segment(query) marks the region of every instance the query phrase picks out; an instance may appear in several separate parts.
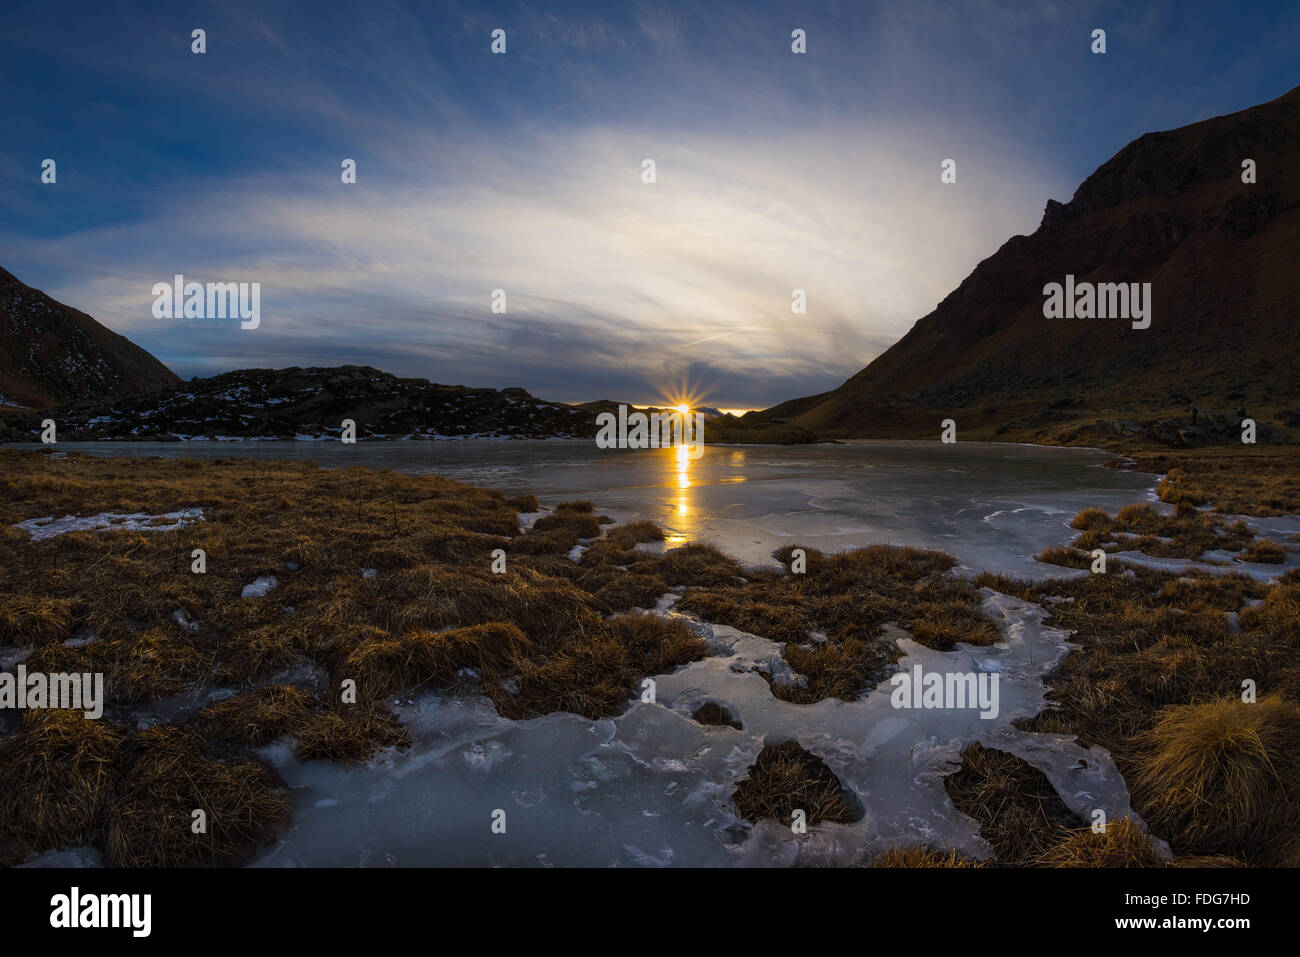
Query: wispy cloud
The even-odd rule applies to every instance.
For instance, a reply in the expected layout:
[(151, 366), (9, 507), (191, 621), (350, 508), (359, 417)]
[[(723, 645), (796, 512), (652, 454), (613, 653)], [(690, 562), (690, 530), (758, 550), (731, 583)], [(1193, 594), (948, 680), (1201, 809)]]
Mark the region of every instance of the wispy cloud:
[[(309, 13), (257, 4), (84, 8), (72, 19), (36, 5), (0, 38), (0, 77), (16, 95), (8, 145), (0, 146), (0, 264), (136, 340), (186, 376), (245, 366), (365, 362), (402, 374), (492, 386), (521, 385), (547, 398), (655, 400), (667, 382), (697, 381), (724, 407), (758, 406), (832, 387), (890, 345), (1010, 235), (1034, 229), (1046, 198), (1067, 199), (1078, 180), (1149, 123), (1147, 102), (1191, 120), (1200, 108), (1178, 57), (1202, 69), (1216, 41), (1215, 23), (1169, 37), (1168, 14), (1136, 14), (1121, 6), (915, 3), (875, 6), (659, 3), (589, 6), (530, 2), (500, 5), (314, 4)], [(150, 287), (178, 272), (192, 279), (262, 282), (262, 328), (152, 318)], [(1261, 33), (1238, 26), (1229, 46), (1255, 40), (1280, 63), (1297, 15)], [(1217, 99), (1264, 99), (1240, 67), (1222, 66), (1231, 81)], [(1117, 55), (1102, 63), (1085, 51), (1093, 23), (1108, 25)], [(1143, 57), (1165, 64), (1165, 77), (1133, 93)], [(60, 158), (57, 189), (36, 182), (42, 156)], [(209, 55), (188, 53), (191, 26), (208, 28)], [(789, 53), (791, 27), (808, 29), (809, 54)], [(506, 28), (510, 53), (493, 58), (488, 33)], [(939, 162), (957, 160), (958, 185), (940, 184)], [(358, 160), (358, 183), (340, 183), (342, 158)], [(490, 312), (491, 290), (506, 290), (508, 313)], [(807, 315), (790, 312), (793, 289), (807, 293)], [(657, 183), (640, 182), (644, 158), (656, 161)]]

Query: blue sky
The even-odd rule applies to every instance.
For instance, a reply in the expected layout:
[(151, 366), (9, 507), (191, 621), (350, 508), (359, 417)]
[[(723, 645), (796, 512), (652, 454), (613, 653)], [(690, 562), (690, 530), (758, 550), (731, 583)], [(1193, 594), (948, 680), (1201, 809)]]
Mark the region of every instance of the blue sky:
[[(135, 340), (185, 377), (244, 367), (363, 363), (444, 383), (523, 388), (548, 399), (656, 401), (683, 385), (712, 406), (752, 408), (834, 387), (891, 344), (1010, 236), (1035, 230), (1047, 198), (1067, 200), (1081, 180), (1133, 138), (1274, 99), (1300, 82), (1300, 3), (900, 2), (885, 3), (78, 3), (6, 4), (0, 15), (0, 266)], [(198, 281), (261, 281), (262, 326), (153, 318), (151, 286), (179, 273)], [(340, 183), (342, 159), (358, 161), (357, 184)], [(792, 289), (807, 291), (807, 315), (790, 313)], [(193, 28), (207, 30), (207, 54), (190, 53)], [(490, 32), (506, 29), (507, 54), (490, 53)], [(40, 183), (41, 161), (57, 160), (57, 184)], [(808, 53), (791, 53), (791, 29), (806, 30)], [(1090, 33), (1107, 30), (1107, 54), (1090, 53)], [(957, 184), (940, 183), (940, 163), (957, 160)], [(657, 183), (640, 182), (642, 159), (655, 159)], [(508, 294), (504, 316), (488, 309), (495, 288)]]

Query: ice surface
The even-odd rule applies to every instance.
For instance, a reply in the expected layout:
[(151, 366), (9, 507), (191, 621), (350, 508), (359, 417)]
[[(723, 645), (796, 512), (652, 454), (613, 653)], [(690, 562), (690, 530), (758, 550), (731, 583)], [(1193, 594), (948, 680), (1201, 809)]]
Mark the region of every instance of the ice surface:
[[(972, 740), (1016, 754), (1043, 770), (1068, 806), (1085, 816), (1102, 807), (1111, 821), (1131, 813), (1125, 786), (1107, 752), (1080, 747), (1070, 736), (1028, 733), (1011, 724), (1044, 708), (1044, 678), (1069, 650), (1066, 632), (1042, 625), (1043, 609), (984, 589), (984, 609), (1001, 627), (1005, 641), (996, 646), (937, 652), (903, 638), (900, 671), (921, 664), (926, 671), (996, 670), (1000, 677), (1000, 713), (995, 720), (980, 719), (978, 710), (898, 710), (891, 705), (888, 682), (851, 703), (832, 699), (804, 706), (776, 699), (756, 669), (779, 657), (779, 644), (729, 627), (696, 624), (724, 652), (656, 678), (656, 703), (635, 702), (620, 716), (593, 721), (562, 712), (519, 723), (500, 718), (485, 697), (426, 693), (398, 710), (415, 743), (408, 752), (388, 751), (365, 767), (297, 761), (283, 742), (262, 750), (295, 789), (295, 821), (282, 841), (259, 859), (260, 865), (355, 865), (388, 861), (399, 865), (716, 866), (862, 862), (871, 853), (896, 844), (930, 843), (986, 857), (992, 853), (973, 821), (954, 810), (941, 783)], [(796, 837), (786, 825), (736, 820), (730, 795), (765, 743), (793, 739), (823, 759), (863, 806), (867, 816), (855, 824), (821, 824)], [(722, 703), (742, 719), (744, 730), (699, 725), (689, 715), (709, 698)], [(506, 811), (507, 833), (493, 834), (490, 827), (494, 809)]]
[[(964, 575), (988, 569), (1041, 579), (1061, 571), (1033, 560), (1046, 547), (1065, 544), (1078, 534), (1068, 524), (1083, 507), (1098, 506), (1112, 512), (1135, 501), (1153, 501), (1156, 476), (1102, 467), (1116, 458), (1095, 450), (965, 442), (947, 446), (937, 441), (856, 442), (813, 446), (706, 446), (699, 460), (679, 459), (672, 449), (636, 451), (598, 449), (593, 441), (574, 440), (514, 441), (368, 442), (346, 447), (337, 442), (262, 442), (258, 453), (268, 458), (309, 459), (327, 467), (351, 467), (363, 459), (367, 467), (445, 476), (512, 494), (534, 493), (548, 503), (586, 498), (619, 522), (648, 518), (665, 526), (672, 545), (687, 540), (708, 541), (747, 564), (773, 564), (772, 550), (794, 542), (832, 551), (883, 543), (940, 548), (958, 557)], [(68, 448), (101, 455), (196, 457), (229, 456), (229, 447), (214, 443), (64, 443)]]

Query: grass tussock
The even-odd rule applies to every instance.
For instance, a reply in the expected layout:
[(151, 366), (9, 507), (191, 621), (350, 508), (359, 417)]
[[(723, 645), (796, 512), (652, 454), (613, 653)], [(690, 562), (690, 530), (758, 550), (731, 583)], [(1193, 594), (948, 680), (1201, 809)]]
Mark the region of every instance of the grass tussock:
[(856, 801), (822, 760), (793, 741), (764, 745), (745, 778), (738, 783), (732, 798), (740, 816), (752, 822), (770, 818), (789, 826), (795, 809), (806, 813), (806, 823), (811, 826), (826, 821), (849, 823), (860, 820), (863, 815)]
[(357, 762), (366, 760), (380, 750), (392, 747), (401, 748), (410, 747), (410, 738), (403, 726), (391, 712), (381, 707), (361, 705), (352, 705), (319, 712), (296, 734), (298, 745), (295, 753), (300, 760), (329, 760), (339, 762)]
[(928, 846), (902, 846), (891, 848), (872, 857), (869, 866), (877, 868), (973, 868), (986, 866), (982, 862), (952, 850), (943, 850)]
[(1300, 512), (1300, 446), (1232, 445), (1223, 447), (1181, 450), (1170, 449), (1157, 451), (1141, 450), (1126, 452), (1135, 461), (1137, 470), (1165, 475), (1156, 488), (1161, 500), (1172, 504), (1211, 505), (1218, 513), (1263, 516)]
[(123, 760), (124, 732), (104, 722), (85, 719), (79, 711), (27, 712), (18, 733), (0, 740), (0, 843), (0, 866), (14, 866), (35, 852), (84, 843), (92, 837), (102, 819)]
[(298, 733), (310, 723), (317, 704), (311, 695), (295, 687), (283, 685), (261, 687), (221, 701), (204, 709), (201, 718), (210, 734), (224, 740), (255, 747), (284, 736)]
[(638, 521), (617, 526), (607, 531), (604, 539), (615, 547), (624, 550), (629, 550), (638, 543), (662, 541), (665, 537), (663, 531), (655, 523), (648, 521)]
[(1265, 540), (1257, 540), (1252, 545), (1238, 553), (1235, 557), (1237, 561), (1254, 563), (1283, 564), (1286, 558), (1286, 551), (1284, 547), (1274, 542)]
[(998, 862), (1005, 864), (1028, 865), (1038, 862), (1085, 823), (1064, 804), (1044, 774), (1031, 764), (1010, 753), (972, 743), (963, 751), (960, 769), (944, 778), (945, 788), (955, 808), (980, 823), (980, 834), (994, 849)]
[(1108, 552), (1135, 551), (1154, 557), (1199, 560), (1209, 551), (1237, 552), (1251, 547), (1271, 553), (1272, 543), (1257, 539), (1247, 524), (1240, 520), (1229, 522), (1220, 516), (1180, 503), (1174, 514), (1166, 516), (1148, 503), (1127, 505), (1112, 516), (1097, 508), (1085, 509), (1075, 516), (1070, 526), (1082, 532), (1072, 543), (1073, 549), (1051, 548), (1038, 557), (1040, 561), (1076, 568), (1086, 567), (1090, 560), (1086, 553), (1099, 548)]
[(1099, 834), (1088, 827), (1078, 829), (1043, 854), (1037, 863), (1051, 867), (1086, 868), (1145, 868), (1164, 867), (1167, 862), (1159, 852), (1150, 835), (1129, 817), (1107, 822), (1105, 830)]
[(1189, 854), (1234, 856), (1256, 865), (1277, 866), (1296, 853), (1300, 823), (1300, 704), (1270, 695), (1250, 704), (1234, 698), (1168, 708), (1157, 723), (1139, 738), (1144, 757), (1133, 785), (1134, 797), (1152, 828), (1167, 838), (1175, 850)]
[[(1257, 864), (1279, 863), (1300, 849), (1300, 821), (1292, 794), (1300, 793), (1292, 759), (1295, 703), (1300, 694), (1300, 575), (1267, 584), (1241, 574), (1174, 573), (1136, 567), (1121, 575), (1094, 575), (1032, 584), (1003, 576), (981, 575), (976, 582), (1050, 607), (1049, 624), (1071, 630), (1081, 650), (1071, 653), (1049, 681), (1051, 707), (1023, 725), (1028, 730), (1078, 735), (1082, 743), (1107, 748), (1129, 785), (1132, 804), (1155, 835), (1169, 842), (1177, 859), (1220, 857)], [(1253, 680), (1262, 698), (1257, 704), (1241, 703), (1242, 681)]]
[[(249, 850), (271, 840), (290, 809), (286, 792), (264, 766), (252, 761), (222, 762), (204, 757), (202, 739), (195, 733), (175, 727), (157, 727), (139, 733), (132, 743), (133, 759), (115, 790), (104, 838), (106, 863), (115, 867), (160, 867), (239, 863)], [(206, 832), (195, 833), (195, 810), (204, 812)]]
[(710, 700), (703, 703), (695, 709), (691, 716), (693, 720), (703, 725), (720, 727), (725, 726), (739, 730), (743, 730), (743, 724), (730, 708), (724, 706), (715, 701)]

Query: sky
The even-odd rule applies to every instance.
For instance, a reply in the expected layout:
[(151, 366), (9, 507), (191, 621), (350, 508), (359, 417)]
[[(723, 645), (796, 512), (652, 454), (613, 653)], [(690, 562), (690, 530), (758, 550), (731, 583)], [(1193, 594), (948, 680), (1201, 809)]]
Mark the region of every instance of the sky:
[[(1293, 2), (908, 2), (296, 3), (8, 3), (0, 11), (0, 267), (139, 343), (186, 379), (240, 368), (359, 364), (448, 384), (525, 388), (539, 397), (571, 403), (605, 398), (647, 404), (682, 395), (721, 409), (758, 408), (836, 387), (899, 338), (1010, 237), (1035, 230), (1048, 198), (1067, 201), (1081, 181), (1133, 138), (1270, 101), (1300, 83), (1300, 4)], [(197, 282), (260, 282), (262, 323), (254, 330), (219, 320), (154, 318), (152, 287), (179, 274)], [(792, 30), (805, 30), (807, 53), (792, 53)], [(192, 53), (193, 29), (206, 31), (206, 53)], [(342, 183), (343, 160), (356, 160), (356, 183)], [(56, 182), (40, 181), (44, 159), (56, 160)], [(492, 30), (505, 30), (505, 54), (492, 53)], [(940, 182), (945, 159), (956, 162), (956, 183)], [(1091, 52), (1096, 28), (1106, 30), (1106, 53)], [(791, 312), (793, 290), (805, 291), (806, 313)], [(495, 289), (505, 290), (505, 313), (491, 311)], [(655, 161), (655, 182), (643, 182), (643, 160)]]

